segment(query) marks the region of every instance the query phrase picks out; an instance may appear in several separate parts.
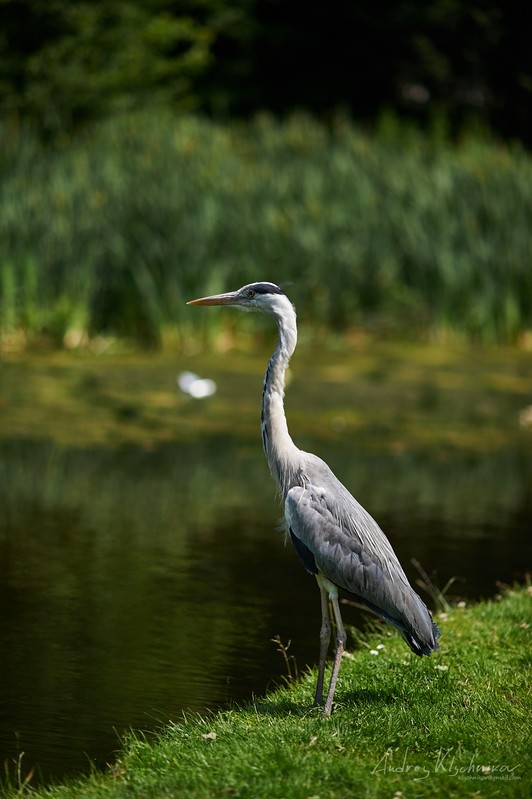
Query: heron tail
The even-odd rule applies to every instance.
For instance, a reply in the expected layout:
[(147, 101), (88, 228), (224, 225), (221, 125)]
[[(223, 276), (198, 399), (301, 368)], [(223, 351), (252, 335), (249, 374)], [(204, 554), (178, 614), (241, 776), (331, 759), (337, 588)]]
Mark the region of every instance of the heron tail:
[(358, 602), (362, 603), (374, 613), (396, 627), (411, 650), (418, 656), (428, 655), (439, 649), (438, 639), (441, 633), (433, 620), (430, 612), (422, 600), (411, 588), (408, 595), (407, 607), (403, 606), (402, 612), (386, 611), (368, 600), (362, 597), (349, 592), (350, 596)]
[(402, 636), (409, 647), (415, 654), (421, 657), (422, 655), (430, 656), (433, 651), (437, 651), (439, 648), (438, 638), (440, 637), (440, 632), (438, 627), (431, 619), (431, 631), (432, 635), (428, 641), (426, 638), (423, 639), (413, 631), (402, 630)]

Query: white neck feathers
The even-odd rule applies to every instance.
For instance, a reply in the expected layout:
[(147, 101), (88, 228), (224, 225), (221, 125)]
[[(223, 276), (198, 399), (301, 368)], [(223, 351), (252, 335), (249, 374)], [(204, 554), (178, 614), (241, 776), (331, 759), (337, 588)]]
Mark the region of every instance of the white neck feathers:
[(284, 409), (285, 373), (291, 356), (295, 349), (297, 341), (297, 329), (295, 309), (285, 295), (279, 295), (271, 309), (278, 326), (279, 337), (276, 349), (269, 362), (265, 377), (262, 399), (262, 414), (261, 418), (263, 446), (271, 472), (284, 496), (291, 486), (293, 476), (299, 465), (299, 451), (289, 435)]

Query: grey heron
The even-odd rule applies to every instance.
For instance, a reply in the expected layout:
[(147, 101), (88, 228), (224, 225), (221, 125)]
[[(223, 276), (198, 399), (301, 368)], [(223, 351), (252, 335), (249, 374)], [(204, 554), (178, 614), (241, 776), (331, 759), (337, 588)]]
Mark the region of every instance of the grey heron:
[(331, 635), (331, 608), (336, 630), (336, 646), (331, 675), (323, 710), (323, 717), (331, 714), (335, 689), (346, 640), (339, 604), (339, 589), (397, 628), (415, 655), (429, 655), (438, 648), (439, 632), (427, 607), (411, 586), (387, 538), (376, 522), (348, 491), (322, 459), (297, 447), (289, 434), (284, 408), (285, 372), (298, 340), (295, 308), (280, 287), (270, 282), (258, 282), (244, 286), (236, 291), (192, 300), (187, 304), (207, 306), (224, 305), (248, 311), (262, 311), (273, 315), (278, 327), (277, 347), (267, 366), (262, 395), (261, 425), (263, 446), (270, 470), (283, 502), (287, 530), (300, 561), (307, 571), (315, 576), (320, 590), (322, 616), (318, 675), (314, 704), (323, 705), (324, 674)]

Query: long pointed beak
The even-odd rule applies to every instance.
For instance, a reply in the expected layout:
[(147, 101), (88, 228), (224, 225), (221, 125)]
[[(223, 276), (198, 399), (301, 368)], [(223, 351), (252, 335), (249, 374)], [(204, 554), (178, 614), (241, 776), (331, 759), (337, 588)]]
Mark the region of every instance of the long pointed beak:
[(230, 292), (228, 293), (221, 294), (195, 299), (187, 302), (187, 305), (202, 305), (206, 306), (221, 305), (230, 305), (235, 303), (237, 292)]

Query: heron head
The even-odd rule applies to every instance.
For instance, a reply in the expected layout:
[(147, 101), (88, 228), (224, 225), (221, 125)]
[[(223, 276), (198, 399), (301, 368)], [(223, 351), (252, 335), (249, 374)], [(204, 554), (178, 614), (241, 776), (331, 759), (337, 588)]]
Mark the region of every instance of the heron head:
[(247, 311), (273, 311), (273, 306), (280, 296), (285, 297), (284, 293), (277, 285), (267, 282), (258, 282), (246, 285), (236, 291), (204, 297), (187, 302), (188, 305), (202, 305), (206, 306), (225, 305), (238, 308)]

